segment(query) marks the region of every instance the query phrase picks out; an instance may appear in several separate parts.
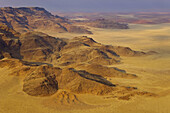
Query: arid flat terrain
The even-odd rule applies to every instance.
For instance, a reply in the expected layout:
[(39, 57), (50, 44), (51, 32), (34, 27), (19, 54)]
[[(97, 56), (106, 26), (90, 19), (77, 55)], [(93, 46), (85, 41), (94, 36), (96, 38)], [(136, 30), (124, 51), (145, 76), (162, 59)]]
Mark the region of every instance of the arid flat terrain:
[[(137, 78), (130, 79), (125, 77), (114, 77), (106, 76), (105, 78), (114, 84), (119, 84), (119, 87), (137, 87), (139, 91), (148, 92), (155, 94), (155, 96), (139, 96), (141, 95), (132, 96), (135, 94), (129, 94), (131, 98), (121, 97), (122, 92), (114, 95), (104, 95), (82, 94), (78, 94), (75, 92), (70, 92), (69, 86), (64, 89), (59, 89), (54, 95), (43, 97), (36, 97), (28, 95), (31, 91), (27, 93), (23, 92), (23, 87), (30, 88), (22, 85), (28, 81), (29, 85), (29, 78), (25, 79), (25, 75), (21, 75), (28, 73), (23, 73), (19, 71), (20, 76), (12, 75), (11, 74), (14, 70), (5, 66), (0, 68), (0, 107), (0, 113), (66, 113), (108, 113), (170, 113), (170, 82), (169, 84), (170, 78), (170, 32), (169, 34), (170, 29), (169, 24), (146, 25), (130, 24), (130, 29), (122, 30), (109, 29), (93, 28), (88, 29), (94, 33), (92, 34), (81, 34), (65, 33), (45, 32), (45, 29), (43, 32), (55, 37), (70, 39), (73, 40), (69, 43), (73, 42), (78, 39), (73, 39), (72, 38), (83, 35), (85, 36), (92, 37), (96, 42), (101, 43), (107, 45), (118, 46), (122, 46), (129, 47), (134, 50), (147, 52), (150, 51), (155, 51), (158, 53), (153, 55), (133, 57), (121, 56), (121, 63), (117, 63), (107, 66), (110, 67), (115, 67), (127, 71), (125, 72), (137, 75)], [(66, 69), (66, 70), (62, 72), (62, 76), (66, 76), (67, 78), (67, 73), (72, 73), (73, 77), (75, 72)], [(79, 66), (79, 65), (74, 69), (85, 69), (89, 71), (87, 67)], [(38, 73), (42, 73), (41, 70), (36, 72), (33, 68), (34, 72), (31, 76)], [(65, 47), (65, 51), (71, 47), (71, 44)], [(23, 35), (21, 42), (23, 43), (25, 38)], [(24, 51), (28, 47), (22, 47)], [(78, 78), (74, 81), (81, 80), (81, 78)], [(63, 83), (61, 78), (59, 82)], [(122, 93), (128, 93), (126, 90)], [(49, 42), (53, 47), (53, 43)], [(91, 82), (86, 82), (89, 83), (93, 85)], [(53, 64), (58, 66), (59, 64)], [(66, 59), (68, 57), (63, 57)], [(47, 92), (42, 92), (45, 94)], [(10, 65), (13, 66), (13, 63)], [(88, 88), (88, 84), (86, 87)]]

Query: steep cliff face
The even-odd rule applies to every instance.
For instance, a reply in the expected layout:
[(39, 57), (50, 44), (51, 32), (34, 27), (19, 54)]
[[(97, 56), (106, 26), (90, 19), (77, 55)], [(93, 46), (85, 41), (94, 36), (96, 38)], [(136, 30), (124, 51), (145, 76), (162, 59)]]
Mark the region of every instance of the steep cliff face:
[(9, 27), (14, 29), (19, 32), (33, 31), (35, 30), (44, 31), (42, 30), (48, 31), (61, 32), (65, 32), (82, 33), (86, 33), (91, 34), (91, 32), (82, 27), (75, 26), (71, 24), (68, 20), (61, 17), (52, 15), (51, 13), (47, 11), (43, 8), (35, 7), (24, 7), (18, 8), (7, 7), (3, 8), (0, 8), (0, 23), (7, 25)]

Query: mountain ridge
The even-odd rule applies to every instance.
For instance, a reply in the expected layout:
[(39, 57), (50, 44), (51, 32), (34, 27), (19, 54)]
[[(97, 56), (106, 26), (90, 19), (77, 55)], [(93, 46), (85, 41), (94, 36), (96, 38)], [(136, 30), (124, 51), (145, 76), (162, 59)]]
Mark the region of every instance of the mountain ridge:
[(43, 8), (37, 7), (20, 7), (16, 8), (8, 7), (3, 7), (5, 8), (0, 8), (0, 23), (3, 24), (7, 25), (9, 27), (14, 29), (19, 32), (25, 32), (38, 30), (42, 31), (44, 30), (48, 31), (62, 32), (81, 33), (93, 34), (89, 31), (83, 27), (73, 25), (69, 20), (59, 16), (55, 16)]

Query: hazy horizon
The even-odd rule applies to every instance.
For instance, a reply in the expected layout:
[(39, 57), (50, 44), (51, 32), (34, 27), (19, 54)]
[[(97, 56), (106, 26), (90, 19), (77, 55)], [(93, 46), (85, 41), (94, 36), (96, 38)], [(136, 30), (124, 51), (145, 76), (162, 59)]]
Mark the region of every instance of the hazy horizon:
[(100, 0), (93, 0), (95, 1), (87, 0), (38, 0), (34, 1), (22, 0), (0, 0), (0, 7), (42, 7), (52, 12), (57, 12), (55, 11), (62, 12), (169, 12), (170, 10), (170, 1), (168, 0), (137, 0), (135, 1), (129, 0), (123, 1), (125, 0), (104, 0), (106, 1)]

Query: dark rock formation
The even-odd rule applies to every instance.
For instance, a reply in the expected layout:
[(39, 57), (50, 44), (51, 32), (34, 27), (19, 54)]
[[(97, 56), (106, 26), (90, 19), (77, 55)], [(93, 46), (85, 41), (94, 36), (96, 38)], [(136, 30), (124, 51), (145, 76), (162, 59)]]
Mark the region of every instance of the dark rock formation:
[(20, 54), (20, 49), (21, 43), (19, 39), (20, 34), (4, 25), (0, 25), (0, 58), (8, 57), (9, 58), (22, 58), (22, 56)]

